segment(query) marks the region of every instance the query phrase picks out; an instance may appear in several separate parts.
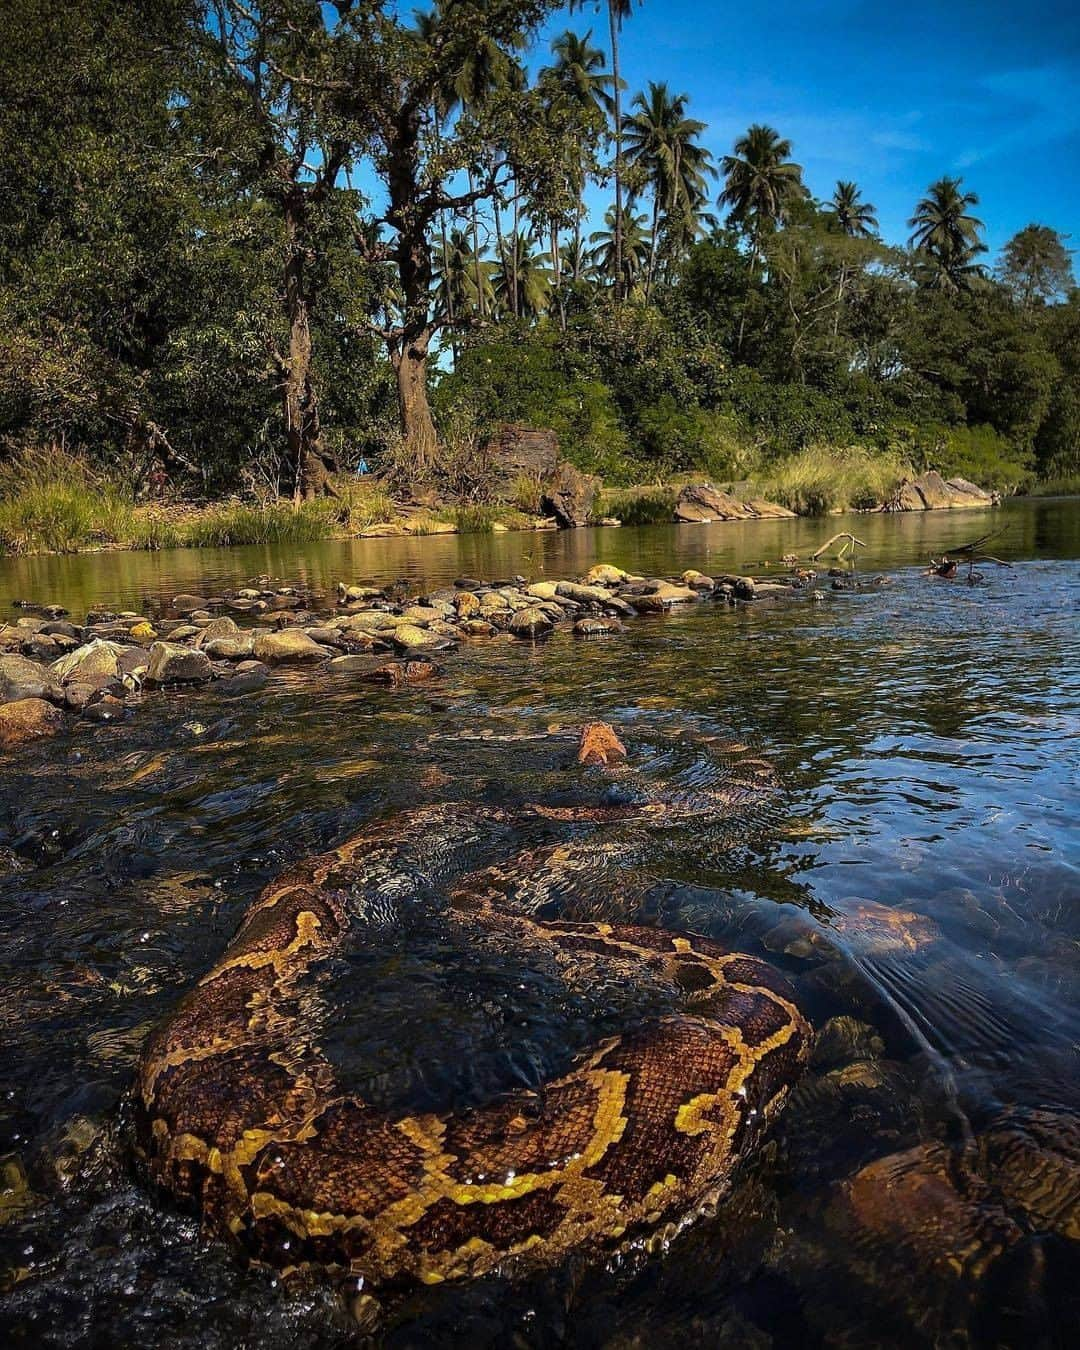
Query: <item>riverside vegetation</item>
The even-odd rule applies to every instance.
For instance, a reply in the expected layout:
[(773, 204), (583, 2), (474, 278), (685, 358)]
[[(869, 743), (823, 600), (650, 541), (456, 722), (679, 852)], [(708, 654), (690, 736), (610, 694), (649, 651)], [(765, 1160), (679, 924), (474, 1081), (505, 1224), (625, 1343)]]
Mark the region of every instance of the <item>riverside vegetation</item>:
[[(944, 176), (914, 205), (906, 243), (882, 240), (873, 207), (853, 181), (808, 185), (783, 131), (755, 124), (716, 163), (686, 97), (658, 78), (636, 92), (617, 79), (618, 43), (634, 40), (631, 3), (610, 3), (605, 48), (592, 27), (569, 28), (543, 51), (536, 33), (561, 6), (540, 0), (454, 0), (408, 16), (378, 2), (320, 7), (293, 0), (57, 5), (13, 0), (0, 67), (0, 176), (6, 196), (0, 255), (0, 548), (17, 551), (311, 539), (396, 519), (400, 502), (420, 496), (414, 530), (522, 524), (530, 497), (499, 486), (484, 449), (502, 422), (552, 429), (568, 462), (602, 476), (635, 521), (657, 515), (670, 483), (701, 476), (816, 513), (871, 504), (927, 468), (1003, 491), (1075, 489), (1080, 468), (1080, 302), (1063, 236), (1042, 222), (1021, 229), (990, 267), (974, 191)], [(589, 218), (585, 192), (608, 186), (614, 202), (603, 221)], [(356, 486), (360, 461), (372, 468), (377, 487)], [(201, 511), (175, 510), (173, 500), (210, 502)]]

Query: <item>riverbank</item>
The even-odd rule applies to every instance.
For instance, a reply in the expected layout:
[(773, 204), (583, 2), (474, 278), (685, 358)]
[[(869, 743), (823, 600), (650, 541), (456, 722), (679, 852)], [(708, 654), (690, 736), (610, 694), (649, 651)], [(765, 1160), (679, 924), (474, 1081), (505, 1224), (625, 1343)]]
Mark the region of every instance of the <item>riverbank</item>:
[[(393, 495), (376, 479), (337, 478), (334, 496), (302, 504), (276, 499), (204, 501), (173, 497), (135, 503), (121, 485), (79, 460), (56, 455), (0, 467), (0, 556), (308, 544), (331, 540), (549, 531), (569, 522), (543, 513), (538, 483), (512, 501), (464, 502), (443, 499), (431, 492)], [(581, 495), (570, 516), (576, 524), (629, 525), (829, 515), (884, 510), (989, 505), (991, 498), (973, 483), (958, 495), (937, 478), (934, 492), (903, 499), (905, 484), (924, 481), (900, 461), (855, 451), (812, 450), (793, 457), (770, 476), (716, 486), (689, 472), (658, 483), (612, 488), (570, 470)]]

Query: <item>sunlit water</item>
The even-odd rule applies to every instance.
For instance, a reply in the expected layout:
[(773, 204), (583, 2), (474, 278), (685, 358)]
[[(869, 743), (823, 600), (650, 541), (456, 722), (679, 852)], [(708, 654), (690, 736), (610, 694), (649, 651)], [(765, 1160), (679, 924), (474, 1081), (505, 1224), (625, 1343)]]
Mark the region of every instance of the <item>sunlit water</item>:
[[(583, 643), (562, 632), (538, 647), (499, 637), (449, 655), (443, 680), (401, 692), (309, 672), (275, 673), (265, 691), (227, 703), (211, 691), (146, 695), (126, 724), (83, 728), (0, 768), (0, 1268), (1, 1326), (17, 1345), (341, 1346), (360, 1333), (332, 1291), (288, 1292), (198, 1237), (196, 1224), (145, 1190), (131, 1165), (122, 1104), (145, 1033), (219, 954), (251, 897), (291, 860), (337, 843), (366, 820), (421, 801), (550, 797), (566, 776), (570, 742), (485, 740), (605, 718), (618, 726), (647, 773), (693, 772), (697, 747), (713, 736), (750, 743), (778, 767), (788, 794), (779, 818), (735, 838), (689, 828), (639, 840), (633, 869), (579, 876), (561, 899), (568, 913), (613, 914), (708, 934), (782, 965), (818, 1027), (845, 1015), (864, 1025), (838, 1048), (825, 1044), (776, 1137), (721, 1210), (655, 1258), (634, 1257), (605, 1270), (565, 1269), (516, 1289), (495, 1281), (419, 1294), (387, 1313), (379, 1332), (391, 1345), (678, 1345), (1067, 1344), (1077, 1243), (1028, 1223), (1025, 1252), (974, 1297), (930, 1275), (905, 1241), (854, 1235), (837, 1219), (836, 1196), (867, 1163), (941, 1140), (960, 1150), (1005, 1112), (1079, 1113), (1077, 947), (1080, 936), (1080, 504), (1050, 501), (994, 512), (855, 519), (865, 577), (885, 572), (891, 584), (736, 611), (701, 604), (685, 614), (637, 620), (616, 640)], [(155, 610), (178, 590), (211, 593), (263, 573), (329, 590), (338, 579), (444, 583), (456, 575), (572, 577), (598, 559), (650, 573), (762, 569), (786, 552), (806, 554), (845, 522), (802, 522), (333, 544), (296, 552), (259, 550), (0, 562), (0, 597)], [(359, 1079), (440, 1103), (472, 1099), (489, 1081), (480, 1055), (471, 1063), (461, 1021), (444, 1039), (439, 1021), (461, 992), (460, 971), (445, 991), (404, 960), (402, 987), (380, 982), (365, 1037), (344, 1039)], [(992, 552), (1015, 563), (973, 586), (924, 578), (920, 563), (993, 527)], [(515, 1065), (513, 1045), (491, 1078), (559, 1066), (562, 1032), (530, 1003), (532, 1070)], [(853, 922), (869, 901), (901, 916), (894, 941)], [(495, 981), (510, 1023), (516, 996)]]

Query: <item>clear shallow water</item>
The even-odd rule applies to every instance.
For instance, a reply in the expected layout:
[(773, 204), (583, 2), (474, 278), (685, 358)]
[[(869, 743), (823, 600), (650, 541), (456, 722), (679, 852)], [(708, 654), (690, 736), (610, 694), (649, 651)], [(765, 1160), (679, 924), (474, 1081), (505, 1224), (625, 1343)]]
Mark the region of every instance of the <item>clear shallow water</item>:
[[(558, 899), (569, 912), (619, 914), (710, 934), (783, 965), (819, 1028), (836, 1022), (772, 1146), (722, 1210), (657, 1258), (603, 1271), (566, 1270), (517, 1290), (494, 1283), (420, 1294), (389, 1315), (380, 1332), (389, 1344), (672, 1345), (692, 1337), (722, 1344), (1064, 1344), (1076, 1260), (1066, 1221), (1032, 1221), (1028, 1199), (1007, 1211), (1025, 1234), (982, 1282), (955, 1281), (930, 1256), (960, 1250), (970, 1213), (939, 1197), (917, 1244), (852, 1201), (854, 1181), (885, 1159), (926, 1159), (942, 1141), (964, 1158), (1002, 1118), (1069, 1120), (1079, 1111), (1077, 942), (1080, 937), (1080, 506), (1066, 502), (1017, 505), (1002, 512), (859, 519), (851, 528), (869, 544), (864, 570), (888, 572), (890, 586), (735, 612), (702, 605), (683, 615), (635, 621), (617, 641), (579, 643), (563, 632), (538, 648), (499, 639), (451, 654), (440, 683), (399, 692), (317, 675), (278, 673), (264, 692), (230, 704), (208, 693), (148, 695), (127, 725), (91, 728), (20, 757), (0, 773), (0, 1033), (0, 1152), (7, 1194), (0, 1199), (0, 1267), (9, 1270), (0, 1323), (18, 1344), (332, 1346), (356, 1341), (355, 1323), (329, 1291), (290, 1295), (197, 1238), (194, 1224), (142, 1190), (129, 1165), (121, 1105), (145, 1031), (216, 958), (253, 894), (292, 859), (334, 844), (371, 817), (422, 801), (556, 794), (569, 743), (474, 740), (604, 717), (617, 725), (648, 773), (667, 774), (687, 743), (714, 736), (749, 742), (777, 766), (789, 791), (782, 818), (734, 840), (686, 829), (650, 840), (634, 868), (585, 874)], [(407, 575), (435, 585), (459, 574), (575, 576), (597, 558), (652, 572), (747, 567), (813, 548), (844, 522), (805, 522), (327, 545), (298, 556), (261, 551), (9, 561), (0, 564), (0, 596), (150, 608), (179, 590), (211, 591), (264, 572), (320, 585)], [(448, 1001), (379, 985), (379, 1033), (348, 1045), (358, 1069), (402, 1091), (468, 1099), (484, 1076), (448, 1066), (436, 1011)], [(923, 579), (918, 563), (982, 531), (1004, 525), (992, 551), (1017, 563), (973, 587)], [(533, 1047), (542, 1069), (561, 1053), (555, 1020)], [(911, 1190), (899, 1184), (885, 1208), (916, 1213)], [(1074, 1171), (1049, 1187), (1067, 1198)]]

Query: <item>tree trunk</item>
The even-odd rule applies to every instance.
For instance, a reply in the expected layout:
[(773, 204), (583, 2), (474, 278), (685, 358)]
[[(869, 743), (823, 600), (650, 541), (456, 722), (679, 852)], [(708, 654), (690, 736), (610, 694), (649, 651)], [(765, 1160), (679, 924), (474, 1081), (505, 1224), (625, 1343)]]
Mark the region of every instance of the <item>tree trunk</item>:
[(427, 361), (430, 336), (425, 333), (413, 342), (404, 341), (400, 351), (392, 356), (397, 383), (400, 423), (406, 451), (414, 473), (421, 479), (429, 473), (434, 463), (437, 440), (427, 392)]
[(750, 300), (757, 258), (758, 246), (758, 232), (755, 227), (752, 237), (750, 255), (750, 266), (747, 287), (747, 291), (744, 301), (737, 338), (736, 355), (740, 354), (742, 349), (748, 308)]
[[(481, 261), (479, 238), (479, 216), (477, 204), (474, 200), (471, 207), (471, 226), (475, 282), (477, 291), (477, 312), (481, 319), (487, 318), (486, 299), (483, 283), (483, 265)], [(475, 183), (473, 170), (470, 166), (467, 175), (470, 194), (474, 189)]]
[(608, 6), (612, 53), (615, 147), (615, 235), (614, 239), (615, 253), (615, 299), (617, 304), (622, 298), (623, 290), (623, 213), (622, 170), (622, 119), (619, 62), (619, 35), (620, 21), (614, 0), (608, 0)]
[(651, 240), (645, 291), (645, 301), (646, 307), (650, 302), (656, 271), (658, 244), (658, 237), (660, 214), (660, 200), (658, 191), (654, 191)]
[(289, 348), (287, 360), (283, 364), (282, 402), (286, 433), (287, 455), (284, 478), (292, 488), (294, 502), (309, 501), (323, 494), (336, 495), (329, 478), (333, 460), (322, 444), (317, 392), (313, 378), (310, 321), (311, 294), (305, 284), (304, 266), (306, 213), (302, 197), (297, 193), (286, 201), (284, 211), (288, 249), (285, 270), (285, 304), (289, 327)]

